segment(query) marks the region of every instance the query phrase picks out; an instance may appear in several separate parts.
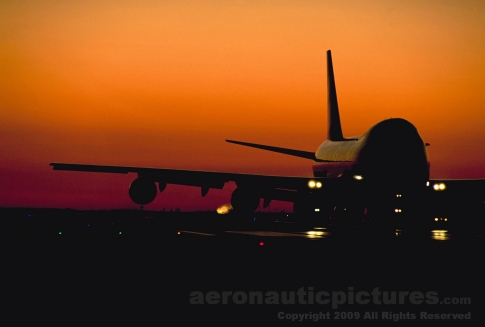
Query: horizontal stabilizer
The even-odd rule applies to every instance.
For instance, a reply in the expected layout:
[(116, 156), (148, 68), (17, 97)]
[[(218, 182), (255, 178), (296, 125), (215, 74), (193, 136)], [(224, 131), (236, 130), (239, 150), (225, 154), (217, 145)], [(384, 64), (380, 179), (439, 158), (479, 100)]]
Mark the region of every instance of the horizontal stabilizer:
[(314, 152), (304, 151), (278, 147), (271, 146), (258, 144), (243, 142), (231, 140), (226, 140), (226, 142), (232, 143), (236, 144), (255, 148), (284, 154), (298, 157), (313, 160), (317, 162), (336, 162), (331, 160), (325, 160), (317, 159)]

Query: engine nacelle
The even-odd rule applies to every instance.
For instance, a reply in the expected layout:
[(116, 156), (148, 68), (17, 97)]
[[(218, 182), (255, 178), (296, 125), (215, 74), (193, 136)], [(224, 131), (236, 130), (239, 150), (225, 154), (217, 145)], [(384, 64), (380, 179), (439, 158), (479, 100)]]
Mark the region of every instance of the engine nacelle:
[(250, 190), (237, 188), (233, 192), (231, 198), (231, 204), (235, 212), (244, 213), (253, 213), (258, 207), (260, 203), (260, 197)]
[(157, 187), (154, 181), (145, 178), (139, 177), (134, 180), (131, 184), (129, 188), (129, 195), (132, 201), (140, 205), (145, 205), (150, 203), (156, 198), (157, 192)]

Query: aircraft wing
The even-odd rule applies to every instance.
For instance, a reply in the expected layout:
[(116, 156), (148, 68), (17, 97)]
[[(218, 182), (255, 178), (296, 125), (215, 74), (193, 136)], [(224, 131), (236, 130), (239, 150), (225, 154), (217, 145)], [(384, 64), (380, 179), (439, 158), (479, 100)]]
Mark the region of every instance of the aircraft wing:
[[(62, 163), (50, 163), (54, 170), (77, 171), (92, 172), (125, 174), (132, 173), (138, 174), (138, 177), (148, 178), (163, 185), (170, 184), (193, 186), (201, 187), (202, 195), (205, 195), (210, 188), (222, 189), (226, 182), (235, 182), (238, 187), (246, 187), (261, 193), (261, 197), (267, 196), (276, 200), (281, 200), (292, 201), (299, 191), (309, 193), (331, 189), (335, 192), (335, 185), (339, 183), (336, 178), (323, 178), (262, 175), (238, 173), (205, 171), (158, 168), (116, 166), (93, 165)], [(315, 183), (309, 186), (310, 180)]]

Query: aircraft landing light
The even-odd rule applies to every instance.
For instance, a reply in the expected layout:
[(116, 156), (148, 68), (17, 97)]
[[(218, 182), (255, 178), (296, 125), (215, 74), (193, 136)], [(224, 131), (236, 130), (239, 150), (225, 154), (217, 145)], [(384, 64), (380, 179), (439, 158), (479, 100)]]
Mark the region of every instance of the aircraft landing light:
[(434, 221), (443, 221), (447, 222), (448, 220), (448, 218), (444, 217), (446, 218), (440, 217), (441, 218), (436, 217), (435, 216)]
[(433, 189), (436, 191), (444, 191), (446, 188), (446, 184), (444, 183), (437, 183), (433, 185)]
[(314, 188), (320, 188), (322, 187), (322, 183), (320, 181), (310, 180), (308, 183), (308, 187), (313, 189)]

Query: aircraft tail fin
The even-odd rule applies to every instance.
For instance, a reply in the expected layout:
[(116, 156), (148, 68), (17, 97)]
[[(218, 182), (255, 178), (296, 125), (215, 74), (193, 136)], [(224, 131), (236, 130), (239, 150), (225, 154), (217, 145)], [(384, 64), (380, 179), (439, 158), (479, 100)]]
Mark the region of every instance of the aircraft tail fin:
[(327, 139), (334, 141), (339, 141), (344, 140), (342, 132), (341, 124), (339, 114), (337, 98), (335, 82), (332, 61), (331, 52), (329, 49), (327, 52), (327, 91), (328, 101), (327, 105), (328, 115), (328, 130)]

